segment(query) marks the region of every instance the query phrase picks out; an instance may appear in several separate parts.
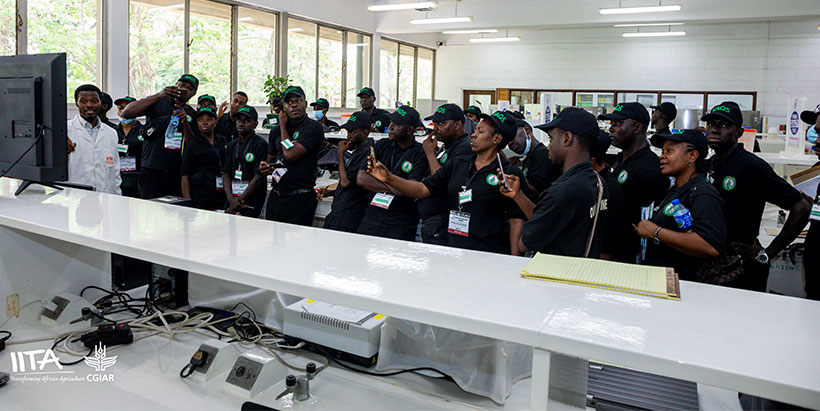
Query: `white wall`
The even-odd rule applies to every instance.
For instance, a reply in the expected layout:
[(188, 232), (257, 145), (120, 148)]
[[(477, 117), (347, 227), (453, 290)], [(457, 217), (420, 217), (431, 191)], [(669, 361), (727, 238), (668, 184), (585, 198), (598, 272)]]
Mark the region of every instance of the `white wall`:
[(785, 117), (787, 96), (807, 96), (812, 107), (820, 102), (820, 35), (817, 21), (803, 21), (689, 26), (681, 26), (688, 36), (673, 38), (622, 38), (621, 33), (635, 28), (607, 28), (509, 32), (511, 36), (520, 35), (524, 41), (514, 44), (476, 45), (467, 43), (467, 36), (449, 37), (446, 45), (438, 49), (436, 71), (436, 98), (462, 104), (464, 89), (526, 88), (565, 89), (595, 89), (749, 91), (758, 91), (758, 108), (764, 116)]

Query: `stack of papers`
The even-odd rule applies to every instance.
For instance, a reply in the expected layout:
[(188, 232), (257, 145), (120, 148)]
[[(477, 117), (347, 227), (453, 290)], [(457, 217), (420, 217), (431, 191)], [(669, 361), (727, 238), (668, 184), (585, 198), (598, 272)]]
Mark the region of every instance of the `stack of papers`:
[(521, 276), (528, 279), (557, 282), (605, 289), (647, 296), (669, 299), (680, 300), (679, 278), (672, 268), (646, 266), (618, 263), (595, 259), (566, 257), (539, 253), (522, 269)]

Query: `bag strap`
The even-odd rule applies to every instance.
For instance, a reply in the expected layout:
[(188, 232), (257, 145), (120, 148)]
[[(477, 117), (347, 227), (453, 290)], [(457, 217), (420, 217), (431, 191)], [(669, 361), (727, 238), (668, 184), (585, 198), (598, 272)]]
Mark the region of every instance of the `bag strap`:
[(592, 243), (596, 229), (598, 217), (600, 213), (600, 208), (602, 200), (604, 188), (602, 180), (599, 174), (596, 171), (598, 194), (592, 228), (590, 233), (588, 239), (584, 255), (585, 258), (587, 258), (591, 249)]

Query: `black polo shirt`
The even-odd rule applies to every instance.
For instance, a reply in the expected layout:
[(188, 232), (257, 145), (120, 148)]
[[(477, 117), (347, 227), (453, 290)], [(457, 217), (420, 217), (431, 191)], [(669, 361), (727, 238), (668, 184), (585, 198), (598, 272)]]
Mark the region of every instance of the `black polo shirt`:
[(229, 141), (234, 139), (239, 136), (235, 133), (236, 127), (236, 122), (230, 118), (230, 112), (223, 114), (218, 120), (215, 129), (215, 133), (223, 136)]
[[(718, 251), (722, 253), (726, 250), (727, 242), (726, 217), (726, 209), (718, 191), (707, 181), (703, 175), (698, 175), (680, 187), (672, 186), (667, 195), (653, 210), (652, 222), (663, 228), (678, 232), (694, 232)], [(674, 249), (663, 243), (656, 245), (653, 240), (648, 240), (645, 264), (664, 267), (673, 267), (678, 274), (681, 280), (696, 281), (695, 267), (702, 259), (690, 256)], [(692, 219), (692, 227), (686, 230), (679, 229), (671, 210), (671, 202), (677, 198), (690, 212)]]
[[(551, 254), (576, 257), (583, 257), (593, 224), (598, 195), (598, 178), (588, 161), (574, 166), (565, 172), (541, 195), (531, 218), (522, 225), (522, 241), (528, 250)], [(608, 196), (604, 183), (604, 192), (594, 238), (588, 257), (595, 258), (599, 256), (600, 244), (607, 217), (605, 206)]]
[[(175, 109), (173, 102), (170, 98), (164, 98), (148, 107), (145, 113), (147, 121), (146, 126), (149, 130), (152, 128), (159, 127), (152, 133), (147, 131), (143, 133), (144, 139), (142, 150), (142, 154), (141, 167), (144, 168), (164, 171), (171, 174), (177, 174), (180, 169), (182, 155), (181, 150), (165, 149), (165, 131), (167, 128), (169, 120)], [(196, 111), (190, 106), (186, 104), (183, 107), (188, 116), (188, 122), (193, 125), (193, 119)], [(195, 135), (199, 135), (197, 128), (192, 126), (192, 130)]]
[(709, 158), (707, 179), (715, 186), (726, 204), (728, 237), (730, 242), (753, 244), (758, 236), (765, 203), (769, 202), (783, 209), (789, 209), (802, 199), (800, 192), (776, 174), (768, 163), (747, 151), (740, 142), (724, 161), (720, 161), (716, 155)]
[[(648, 144), (624, 160), (622, 152), (618, 154), (613, 170), (613, 174), (622, 189), (625, 206), (623, 216), (632, 224), (637, 224), (641, 219), (641, 208), (649, 206), (654, 202), (662, 201), (670, 186), (670, 179), (661, 174), (659, 159)], [(622, 239), (625, 243), (624, 250), (624, 255), (618, 256), (617, 260), (634, 263), (636, 256), (640, 249), (640, 239), (634, 231), (630, 231), (627, 238)]]
[(192, 196), (194, 195), (193, 191), (212, 192), (217, 189), (216, 184), (216, 177), (221, 180), (224, 167), (223, 164), (227, 147), (227, 141), (222, 135), (215, 135), (213, 145), (205, 138), (201, 136), (196, 136), (187, 142), (183, 153), (180, 174), (182, 176), (189, 176), (191, 184)]
[[(265, 160), (268, 150), (268, 143), (260, 136), (253, 134), (248, 141), (248, 143), (243, 142), (241, 138), (237, 138), (228, 143), (225, 155), (223, 167), (223, 174), (227, 174), (233, 179), (237, 170), (242, 170), (242, 180), (249, 183), (258, 171), (259, 163)], [(246, 203), (260, 210), (265, 200), (266, 189), (267, 185), (265, 177), (263, 175), (261, 184), (256, 189), (257, 191), (246, 197)]]
[(601, 248), (600, 253), (610, 255), (613, 261), (635, 264), (634, 257), (628, 261), (617, 259), (623, 258), (624, 238), (628, 238), (633, 230), (632, 223), (624, 216), (625, 210), (625, 206), (622, 188), (611, 171), (608, 169), (604, 169), (599, 174), (606, 185), (608, 193), (607, 210), (607, 219), (602, 237)]
[[(498, 163), (494, 161), (480, 170), (476, 170), (475, 161), (476, 155), (461, 157), (448, 160), (435, 174), (424, 179), (423, 182), (433, 197), (445, 199), (449, 210), (455, 210), (470, 214), (468, 236), (449, 233), (449, 245), (454, 247), (499, 253), (509, 254), (510, 250), (508, 223), (509, 219), (516, 218), (524, 220), (526, 217), (514, 201), (502, 195), (498, 187), (504, 183), (497, 178)], [(526, 187), (526, 179), (520, 169), (502, 160), (503, 167), (506, 173), (518, 176), (522, 182), (522, 186)], [(472, 201), (459, 206), (459, 194), (466, 188), (472, 190)]]
[[(472, 157), (472, 152), (470, 146), (470, 138), (466, 133), (464, 135), (456, 139), (449, 144), (445, 144), (436, 152), (436, 157), (442, 166), (457, 158), (466, 157)], [(425, 219), (435, 215), (448, 214), (449, 210), (447, 198), (443, 196), (439, 197), (438, 196), (425, 199), (419, 201), (419, 210), (421, 218)]]
[(377, 132), (381, 133), (385, 133), (388, 131), (386, 129), (389, 125), (391, 121), (389, 118), (389, 113), (385, 110), (377, 108), (374, 108), (374, 113), (369, 115), (371, 119), (373, 127)]
[(301, 189), (314, 189), (317, 171), (317, 166), (320, 150), (324, 141), (324, 131), (320, 122), (304, 117), (299, 120), (288, 120), (287, 129), (291, 141), (300, 143), (308, 152), (295, 161), (289, 161), (284, 158), (284, 149), (280, 141), (281, 134), (280, 125), (276, 125), (270, 132), (268, 154), (273, 156), (287, 171), (279, 182), (273, 181), (273, 189), (285, 193)]
[(669, 127), (667, 126), (659, 130), (656, 130), (655, 134), (657, 135), (660, 134), (670, 134), (672, 133)]
[(550, 186), (561, 174), (562, 170), (553, 164), (549, 158), (549, 149), (542, 143), (538, 143), (524, 158), (522, 164), (523, 173), (527, 178), (528, 183), (540, 194)]
[(356, 184), (356, 180), (359, 170), (366, 168), (367, 155), (369, 155), (371, 144), (366, 140), (362, 145), (357, 148), (349, 158), (345, 161), (345, 168), (350, 185), (346, 188), (338, 187), (335, 192), (333, 201), (331, 205), (331, 211), (325, 219), (325, 226), (337, 226), (356, 231), (361, 221), (368, 204), (369, 197), (370, 192), (363, 189)]
[(125, 134), (122, 124), (118, 124), (115, 129), (118, 136), (118, 144), (128, 145), (128, 149), (125, 153), (119, 152), (120, 157), (134, 157), (136, 160), (136, 170), (134, 171), (123, 172), (122, 174), (138, 174), (142, 159), (142, 146), (143, 142), (141, 133), (142, 123), (134, 119), (133, 125), (128, 134)]
[(325, 117), (324, 120), (325, 120), (324, 123), (319, 122), (323, 125), (323, 126), (328, 128), (333, 127), (339, 128), (339, 124), (334, 121), (329, 119), (330, 118)]
[[(404, 150), (395, 142), (385, 138), (376, 142), (374, 146), (377, 160), (383, 164), (391, 173), (405, 179), (417, 181), (423, 180), (429, 173), (428, 163), (421, 143), (414, 141)], [(376, 193), (369, 192), (367, 199), (367, 205), (362, 222), (374, 225), (381, 225), (393, 227), (414, 227), (418, 224), (419, 216), (416, 200), (405, 196), (395, 196), (389, 208), (385, 209), (370, 204)], [(360, 170), (366, 171), (366, 163)]]

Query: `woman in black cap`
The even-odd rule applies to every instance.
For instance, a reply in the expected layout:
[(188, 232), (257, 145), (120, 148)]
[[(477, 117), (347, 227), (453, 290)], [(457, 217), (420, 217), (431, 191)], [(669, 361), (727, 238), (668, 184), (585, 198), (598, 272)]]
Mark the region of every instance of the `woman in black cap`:
[[(517, 130), (515, 118), (504, 112), (497, 112), (492, 115), (483, 114), (475, 132), (471, 137), (470, 146), (473, 156), (455, 158), (447, 162), (434, 174), (419, 182), (404, 179), (393, 174), (373, 157), (369, 158), (367, 173), (406, 196), (419, 199), (435, 196), (446, 196), (450, 207), (448, 229), (450, 246), (475, 250), (520, 255), (518, 244), (524, 215), (514, 201), (503, 196), (498, 189), (499, 184), (505, 183), (498, 178), (499, 158), (498, 153), (513, 139)], [(524, 181), (523, 173), (502, 158), (501, 165), (505, 173), (515, 175)], [(509, 229), (505, 226), (509, 220)]]
[(648, 240), (644, 264), (674, 268), (682, 280), (716, 283), (730, 280), (719, 276), (725, 273), (712, 273), (718, 277), (705, 278), (704, 265), (720, 256), (727, 248), (726, 212), (724, 202), (717, 190), (705, 177), (705, 159), (708, 152), (706, 136), (698, 130), (680, 130), (672, 134), (656, 134), (651, 139), (652, 145), (662, 148), (660, 163), (662, 175), (675, 178), (675, 182), (659, 206), (655, 207), (651, 220), (641, 220), (636, 227), (638, 235)]
[(199, 209), (212, 210), (224, 209), (225, 201), (222, 172), (227, 142), (225, 138), (214, 133), (216, 122), (216, 110), (211, 107), (201, 107), (195, 115), (195, 123), (200, 135), (193, 135), (185, 147), (180, 170), (183, 197), (190, 198), (194, 207)]

